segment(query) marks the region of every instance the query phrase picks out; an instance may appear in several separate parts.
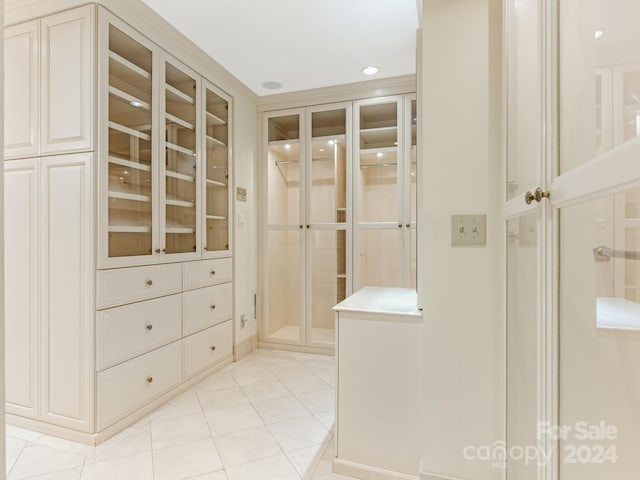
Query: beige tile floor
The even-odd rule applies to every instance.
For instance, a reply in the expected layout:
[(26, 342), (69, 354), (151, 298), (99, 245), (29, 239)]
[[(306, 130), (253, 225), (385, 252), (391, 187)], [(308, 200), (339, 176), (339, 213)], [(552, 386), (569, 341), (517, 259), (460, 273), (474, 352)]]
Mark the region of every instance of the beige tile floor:
[(335, 366), (333, 357), (302, 353), (260, 349), (241, 361), (227, 366), (96, 448), (7, 425), (7, 479), (12, 480), (26, 479), (53, 480), (290, 480), (349, 480), (349, 477), (331, 473), (331, 459), (334, 449), (333, 439)]

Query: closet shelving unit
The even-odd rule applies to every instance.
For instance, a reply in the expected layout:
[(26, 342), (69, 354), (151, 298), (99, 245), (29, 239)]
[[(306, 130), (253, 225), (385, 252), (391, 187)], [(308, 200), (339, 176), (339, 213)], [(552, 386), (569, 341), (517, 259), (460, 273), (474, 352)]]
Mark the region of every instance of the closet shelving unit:
[(350, 267), (348, 247), (350, 227), (350, 193), (348, 174), (351, 150), (351, 103), (306, 108), (274, 113), (265, 117), (264, 129), (265, 135), (264, 144), (265, 212), (267, 220), (264, 230), (264, 286), (263, 309), (265, 313), (260, 342), (267, 344), (289, 344), (307, 348), (329, 350), (333, 349), (335, 336), (333, 306), (350, 294)]
[(108, 65), (109, 69), (108, 104), (108, 204), (109, 257), (137, 255), (150, 255), (152, 247), (152, 214), (155, 192), (153, 187), (152, 146), (153, 140), (152, 123), (153, 59), (151, 51), (133, 40), (114, 26), (109, 27)]
[(229, 186), (230, 181), (229, 160), (230, 156), (229, 141), (229, 125), (231, 121), (231, 115), (229, 109), (229, 97), (212, 85), (205, 82), (203, 95), (205, 100), (204, 117), (205, 131), (203, 153), (203, 173), (204, 183), (203, 190), (205, 198), (203, 212), (204, 237), (203, 241), (204, 257), (211, 257), (230, 251), (230, 223), (228, 214), (231, 192)]
[(197, 180), (198, 176), (199, 138), (200, 122), (198, 121), (199, 83), (195, 74), (190, 72), (186, 67), (176, 65), (172, 62), (164, 61), (164, 132), (165, 136), (164, 147), (164, 167), (162, 183), (163, 191), (161, 207), (163, 211), (165, 240), (162, 249), (163, 253), (170, 254), (194, 252), (198, 251), (197, 238), (197, 202), (199, 191)]
[(415, 218), (416, 151), (415, 147), (417, 132), (415, 123), (416, 113), (415, 95), (371, 99), (355, 102), (354, 121), (358, 139), (353, 152), (357, 168), (354, 172), (355, 183), (354, 192), (354, 246), (357, 250), (354, 268), (354, 290), (367, 286), (390, 286), (415, 287), (415, 250), (416, 228)]

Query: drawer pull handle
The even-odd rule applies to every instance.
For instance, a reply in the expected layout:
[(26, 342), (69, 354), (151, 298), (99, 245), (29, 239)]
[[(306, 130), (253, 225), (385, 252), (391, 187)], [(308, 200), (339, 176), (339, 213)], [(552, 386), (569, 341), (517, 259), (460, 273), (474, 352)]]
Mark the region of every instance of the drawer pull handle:
[(211, 309), (214, 310), (216, 309), (216, 305), (214, 303), (212, 306), (211, 304)]
[(217, 271), (213, 270), (210, 272), (210, 276), (211, 274), (212, 276), (216, 274), (216, 272)]
[(215, 351), (216, 350), (216, 346), (212, 346), (210, 347), (212, 351)]
[(153, 285), (153, 281), (151, 280), (147, 280), (146, 283), (147, 286), (151, 286)]
[(146, 324), (146, 328), (149, 332), (150, 331), (153, 329), (153, 325), (151, 324), (147, 325)]
[(146, 380), (148, 384), (149, 382), (149, 384), (153, 382), (153, 377), (147, 377)]

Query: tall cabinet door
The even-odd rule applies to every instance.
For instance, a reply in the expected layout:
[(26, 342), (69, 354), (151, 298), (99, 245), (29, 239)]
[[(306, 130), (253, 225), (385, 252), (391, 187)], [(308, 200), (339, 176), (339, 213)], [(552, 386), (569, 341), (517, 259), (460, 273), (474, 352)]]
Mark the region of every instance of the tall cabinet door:
[(37, 20), (5, 29), (4, 50), (5, 60), (4, 77), (5, 93), (4, 97), (5, 107), (4, 138), (5, 158), (10, 158), (34, 156), (38, 154), (39, 143), (39, 76), (40, 22)]
[(266, 207), (266, 224), (263, 230), (263, 327), (261, 335), (263, 341), (301, 345), (305, 342), (305, 301), (304, 271), (305, 259), (304, 249), (305, 241), (304, 211), (305, 143), (301, 141), (305, 118), (303, 108), (266, 115), (263, 124), (264, 143), (266, 151), (263, 159), (266, 164), (262, 166), (263, 175), (266, 179), (263, 202)]
[(154, 82), (158, 67), (152, 44), (125, 24), (101, 9), (99, 15), (99, 26), (101, 112), (103, 116), (101, 122), (100, 195), (101, 200), (99, 213), (100, 229), (99, 246), (101, 267), (114, 267), (157, 262), (161, 253), (158, 228), (158, 206), (156, 165), (158, 153), (153, 128), (155, 111), (152, 107), (156, 96)]
[(6, 372), (6, 392), (7, 412), (26, 417), (37, 418), (39, 411), (39, 355), (40, 334), (38, 305), (39, 301), (38, 266), (38, 184), (37, 161), (33, 159), (5, 162), (5, 333), (6, 365), (12, 365)]
[(403, 199), (404, 203), (403, 212), (404, 236), (403, 243), (403, 261), (404, 269), (402, 285), (408, 288), (416, 288), (417, 278), (417, 154), (417, 111), (416, 94), (405, 96), (404, 105), (404, 139), (403, 170)]
[(93, 154), (85, 153), (66, 156), (44, 157), (40, 159), (40, 228), (41, 262), (40, 283), (41, 294), (42, 358), (41, 399), (43, 410), (41, 420), (82, 431), (93, 431), (93, 372), (94, 276), (92, 174)]
[(306, 290), (306, 346), (332, 348), (335, 343), (335, 315), (333, 307), (351, 293), (351, 222), (349, 217), (351, 210), (350, 186), (351, 158), (351, 103), (308, 108), (306, 114), (306, 176), (305, 180), (306, 200), (305, 216), (306, 246), (305, 278)]
[(159, 166), (160, 182), (159, 186), (160, 200), (160, 229), (162, 233), (161, 248), (163, 255), (171, 256), (173, 260), (192, 260), (200, 258), (201, 245), (200, 224), (197, 220), (200, 206), (201, 186), (197, 181), (200, 159), (200, 108), (200, 79), (196, 74), (175, 59), (166, 58), (163, 62), (163, 72), (161, 101), (163, 116), (161, 123), (163, 127), (160, 150), (160, 155), (164, 157)]
[(393, 287), (402, 285), (404, 278), (404, 258), (402, 244), (406, 227), (404, 220), (403, 169), (404, 138), (401, 127), (403, 123), (403, 97), (388, 97), (355, 102), (354, 129), (357, 135), (354, 142), (354, 247), (356, 251), (354, 269), (354, 290), (366, 286), (386, 286)]
[(205, 129), (202, 142), (202, 226), (203, 258), (211, 258), (231, 255), (231, 194), (232, 190), (231, 151), (230, 145), (232, 118), (231, 98), (205, 80), (203, 87), (203, 103), (204, 101), (202, 124)]
[(41, 154), (90, 150), (93, 144), (94, 84), (95, 7), (90, 5), (43, 18), (41, 26), (42, 35), (41, 132)]

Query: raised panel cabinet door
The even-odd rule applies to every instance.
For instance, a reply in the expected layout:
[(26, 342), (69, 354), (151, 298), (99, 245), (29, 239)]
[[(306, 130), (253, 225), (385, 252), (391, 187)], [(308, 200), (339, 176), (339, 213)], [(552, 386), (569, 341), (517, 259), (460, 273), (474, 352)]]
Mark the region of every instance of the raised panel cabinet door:
[(95, 9), (91, 5), (43, 18), (41, 25), (42, 32), (41, 131), (41, 153), (46, 154), (75, 151), (91, 150), (93, 143), (94, 81)]
[(83, 431), (93, 431), (93, 376), (94, 366), (93, 355), (94, 313), (93, 294), (95, 290), (94, 279), (93, 230), (92, 166), (94, 162), (93, 153), (40, 158), (40, 179), (41, 281), (42, 364), (42, 420), (51, 423)]
[(34, 156), (38, 154), (39, 78), (39, 42), (40, 22), (37, 20), (7, 28), (4, 37), (4, 82), (5, 86), (4, 93), (5, 105), (4, 140), (5, 158)]
[(6, 388), (6, 409), (8, 413), (34, 418), (38, 417), (38, 387), (39, 353), (38, 270), (38, 197), (37, 164), (34, 159), (5, 162), (5, 320)]

